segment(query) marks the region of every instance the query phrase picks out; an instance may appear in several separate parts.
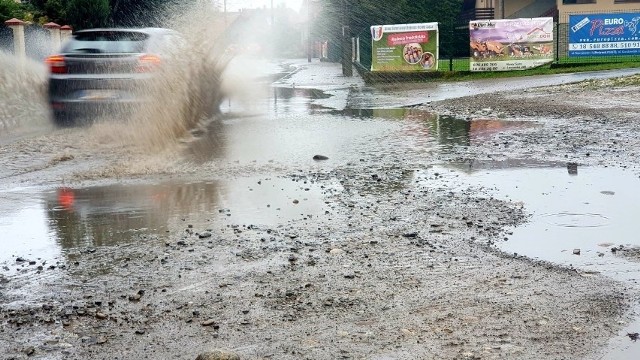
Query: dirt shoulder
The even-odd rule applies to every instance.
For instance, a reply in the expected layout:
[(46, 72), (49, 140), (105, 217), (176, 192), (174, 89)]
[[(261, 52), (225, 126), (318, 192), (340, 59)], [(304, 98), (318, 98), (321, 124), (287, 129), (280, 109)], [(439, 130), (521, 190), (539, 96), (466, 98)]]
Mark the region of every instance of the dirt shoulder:
[[(0, 348), (3, 358), (70, 359), (195, 358), (198, 353), (213, 348), (229, 349), (246, 359), (317, 359), (356, 358), (379, 359), (582, 359), (592, 357), (622, 326), (634, 294), (633, 290), (605, 278), (497, 252), (486, 244), (508, 238), (508, 227), (526, 222), (528, 214), (522, 204), (494, 199), (490, 194), (449, 190), (446, 179), (425, 164), (470, 159), (529, 158), (620, 166), (635, 166), (637, 85), (615, 83), (604, 93), (602, 84), (585, 84), (484, 95), (434, 103), (422, 107), (435, 112), (469, 117), (535, 121), (541, 126), (498, 134), (482, 146), (461, 148), (452, 153), (434, 154), (427, 160), (423, 152), (404, 151), (341, 166), (326, 172), (279, 170), (276, 175), (325, 186), (328, 211), (322, 216), (285, 222), (272, 228), (245, 224), (213, 224), (207, 228), (189, 227), (189, 218), (162, 237), (143, 238), (135, 245), (80, 249), (64, 254), (55, 265), (20, 261), (6, 265), (0, 280)], [(37, 301), (22, 302), (24, 293), (36, 294)]]

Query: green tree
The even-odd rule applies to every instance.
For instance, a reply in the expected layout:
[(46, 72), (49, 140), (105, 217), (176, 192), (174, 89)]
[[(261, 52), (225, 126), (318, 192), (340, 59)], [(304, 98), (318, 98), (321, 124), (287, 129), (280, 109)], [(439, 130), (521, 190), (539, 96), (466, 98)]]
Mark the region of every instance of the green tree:
[[(59, 18), (50, 16), (45, 9), (45, 5), (48, 0), (30, 0), (28, 1), (22, 1), (21, 5), (25, 12), (28, 13), (31, 18), (30, 21), (36, 22), (40, 24), (46, 23), (50, 21), (55, 21)], [(55, 0), (54, 1), (63, 2), (66, 0)]]
[(339, 58), (340, 46), (340, 40), (342, 36), (342, 26), (347, 24), (350, 28), (350, 36), (357, 36), (361, 38), (361, 44), (366, 44), (370, 39), (370, 26), (375, 25), (432, 22), (440, 22), (440, 36), (441, 44), (445, 47), (455, 42), (456, 34), (453, 30), (455, 26), (457, 17), (461, 10), (462, 0), (400, 0), (392, 1), (370, 0), (324, 0), (323, 9), (314, 24), (312, 32), (312, 37), (327, 39), (335, 47), (329, 51), (334, 55), (333, 61)]
[(56, 23), (60, 25), (67, 25), (67, 18), (66, 13), (67, 9), (65, 5), (65, 0), (47, 0), (44, 4), (43, 8), (44, 12), (44, 16), (48, 17), (48, 20)]
[(111, 9), (112, 11), (111, 16), (112, 24), (120, 26), (166, 26), (167, 19), (171, 14), (171, 9), (178, 6), (190, 3), (179, 0), (110, 0)]
[(4, 25), (4, 22), (10, 19), (15, 18), (22, 19), (24, 16), (24, 11), (22, 7), (17, 3), (13, 0), (0, 0), (0, 20)]
[(69, 25), (78, 30), (81, 29), (99, 27), (104, 27), (109, 25), (110, 11), (109, 0), (69, 0), (66, 9), (66, 14)]
[[(78, 29), (99, 26), (166, 26), (167, 20), (172, 14), (171, 9), (181, 6), (192, 4), (192, 1), (172, 0), (31, 0), (21, 6), (27, 12), (32, 13), (34, 18), (41, 23), (52, 21), (62, 25), (70, 25)], [(0, 15), (4, 15), (2, 4), (6, 3), (12, 7), (20, 6), (12, 0), (0, 0)]]

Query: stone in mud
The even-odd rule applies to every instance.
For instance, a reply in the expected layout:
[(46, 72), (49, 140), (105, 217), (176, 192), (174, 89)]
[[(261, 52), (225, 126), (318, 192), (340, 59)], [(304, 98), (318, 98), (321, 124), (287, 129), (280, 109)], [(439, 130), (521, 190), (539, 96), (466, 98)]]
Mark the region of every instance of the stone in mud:
[(313, 160), (317, 160), (315, 161), (322, 160), (326, 160), (330, 159), (326, 156), (322, 155), (314, 155), (313, 158)]
[(204, 232), (198, 235), (200, 239), (208, 238), (212, 236), (213, 235), (209, 232)]
[(29, 347), (28, 347), (24, 349), (24, 353), (28, 356), (30, 356), (34, 354), (35, 352), (35, 348), (31, 346)]
[(211, 319), (209, 319), (201, 323), (202, 326), (210, 326), (215, 324), (215, 320)]
[(240, 356), (232, 352), (224, 350), (219, 350), (214, 350), (199, 354), (195, 360), (240, 360)]

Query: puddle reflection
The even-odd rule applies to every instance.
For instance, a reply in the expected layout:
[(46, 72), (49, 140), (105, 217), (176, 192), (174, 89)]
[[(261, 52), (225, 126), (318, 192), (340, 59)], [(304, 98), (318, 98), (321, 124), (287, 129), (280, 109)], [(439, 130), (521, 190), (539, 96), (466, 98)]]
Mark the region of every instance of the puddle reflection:
[(452, 145), (471, 146), (477, 141), (483, 141), (485, 138), (498, 132), (530, 128), (539, 126), (538, 123), (530, 121), (511, 121), (492, 118), (479, 118), (465, 119), (448, 116), (443, 116), (423, 110), (414, 108), (397, 108), (393, 109), (347, 109), (340, 111), (334, 111), (333, 113), (348, 117), (361, 119), (376, 118), (380, 119), (418, 121), (424, 125), (423, 132), (432, 137), (441, 145)]
[[(533, 215), (529, 222), (514, 229), (508, 240), (498, 244), (499, 248), (508, 253), (515, 253), (533, 258), (573, 267), (582, 271), (599, 273), (637, 287), (640, 280), (639, 257), (635, 251), (631, 257), (617, 256), (615, 247), (639, 248), (640, 240), (636, 235), (637, 214), (633, 210), (640, 201), (640, 194), (636, 190), (640, 185), (640, 178), (631, 171), (617, 168), (580, 167), (575, 162), (563, 166), (551, 164), (546, 169), (541, 167), (500, 170), (473, 169), (464, 172), (454, 171), (453, 176), (465, 174), (457, 177), (463, 182), (459, 186), (484, 187), (497, 196), (513, 201), (523, 202), (525, 209)], [(602, 352), (602, 359), (634, 359), (640, 357), (640, 350), (629, 339), (627, 333), (637, 332), (640, 325), (640, 318), (636, 318), (619, 332)], [(433, 171), (448, 172), (444, 167)], [(638, 315), (640, 309), (635, 309)]]
[(417, 146), (411, 147), (430, 150), (447, 151), (456, 146), (472, 146), (482, 143), (499, 132), (519, 130), (542, 126), (534, 121), (513, 121), (497, 119), (463, 119), (435, 114), (427, 111), (413, 108), (379, 109), (356, 109), (348, 108), (343, 110), (316, 109), (306, 114), (288, 114), (227, 117), (220, 121), (211, 122), (206, 131), (189, 144), (186, 154), (190, 160), (199, 163), (215, 160), (237, 161), (241, 162), (276, 160), (290, 164), (316, 153), (322, 153), (333, 159), (349, 161), (361, 158), (360, 153), (382, 150), (386, 147), (393, 152), (401, 146), (406, 147), (412, 142)]
[[(490, 193), (499, 198), (522, 203), (532, 216), (528, 223), (514, 229), (508, 241), (500, 243), (499, 247), (507, 253), (515, 253), (533, 258), (575, 267), (583, 270), (604, 273), (620, 280), (626, 280), (635, 283), (640, 279), (640, 270), (637, 265), (615, 255), (610, 249), (616, 246), (640, 246), (640, 239), (635, 235), (637, 218), (635, 212), (631, 211), (640, 200), (640, 193), (634, 190), (640, 185), (640, 178), (631, 171), (615, 168), (579, 167), (575, 164), (543, 163), (526, 166), (527, 161), (517, 162), (520, 166), (511, 168), (484, 166), (476, 167), (465, 164), (446, 168), (442, 167), (430, 170), (450, 175), (443, 177), (449, 186), (464, 188), (480, 188), (479, 193)], [(575, 249), (580, 249), (579, 255), (573, 253)]]
[(259, 225), (270, 226), (293, 220), (306, 219), (325, 214), (324, 194), (328, 190), (315, 185), (282, 178), (243, 178), (228, 182), (141, 184), (119, 185), (85, 188), (62, 188), (38, 193), (2, 194), (6, 198), (13, 196), (31, 200), (21, 202), (15, 210), (1, 209), (0, 231), (4, 234), (0, 240), (0, 246), (3, 250), (0, 256), (0, 263), (18, 256), (47, 259), (52, 259), (65, 249), (104, 246), (140, 241), (139, 234), (162, 235), (169, 231), (178, 231), (192, 224), (196, 229), (233, 224)]
[[(539, 126), (536, 122), (528, 121), (508, 121), (492, 118), (479, 118), (465, 119), (439, 115), (413, 107), (365, 108), (352, 107), (349, 103), (348, 98), (340, 98), (342, 93), (356, 91), (323, 91), (311, 88), (299, 88), (293, 87), (272, 87), (272, 92), (269, 98), (263, 100), (264, 104), (257, 107), (264, 110), (263, 115), (270, 115), (273, 120), (291, 113), (302, 118), (313, 116), (335, 116), (344, 118), (397, 120), (424, 121), (425, 130), (441, 144), (466, 146), (473, 145), (474, 141), (481, 141), (488, 135), (507, 130), (521, 129)], [(224, 111), (230, 112), (238, 105), (230, 104)]]

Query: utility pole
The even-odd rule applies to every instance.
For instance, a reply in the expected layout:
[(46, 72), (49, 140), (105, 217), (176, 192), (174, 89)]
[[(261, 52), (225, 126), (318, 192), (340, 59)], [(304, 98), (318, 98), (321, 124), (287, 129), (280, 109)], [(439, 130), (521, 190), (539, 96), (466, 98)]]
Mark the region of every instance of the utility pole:
[(308, 63), (311, 63), (312, 59), (312, 50), (311, 29), (311, 0), (307, 0), (307, 4), (306, 8), (307, 14), (307, 37), (306, 41), (307, 53), (307, 57)]
[(344, 76), (350, 77), (353, 75), (352, 64), (352, 51), (351, 36), (351, 32), (349, 24), (349, 20), (348, 5), (347, 0), (343, 0), (344, 7), (343, 8), (343, 15), (342, 38), (342, 71)]

